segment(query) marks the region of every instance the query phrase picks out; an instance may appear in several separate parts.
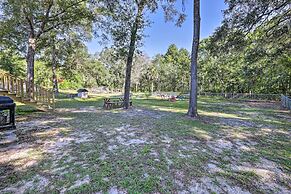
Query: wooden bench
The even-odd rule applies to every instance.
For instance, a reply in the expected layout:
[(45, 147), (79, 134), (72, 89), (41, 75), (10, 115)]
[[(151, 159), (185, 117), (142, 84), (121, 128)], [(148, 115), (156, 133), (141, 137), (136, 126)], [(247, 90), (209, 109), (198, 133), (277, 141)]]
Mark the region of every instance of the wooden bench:
[[(122, 98), (104, 98), (104, 101), (103, 108), (108, 110), (109, 109), (116, 108), (120, 108), (124, 106), (124, 99)], [(130, 98), (130, 106), (132, 106), (132, 101)]]

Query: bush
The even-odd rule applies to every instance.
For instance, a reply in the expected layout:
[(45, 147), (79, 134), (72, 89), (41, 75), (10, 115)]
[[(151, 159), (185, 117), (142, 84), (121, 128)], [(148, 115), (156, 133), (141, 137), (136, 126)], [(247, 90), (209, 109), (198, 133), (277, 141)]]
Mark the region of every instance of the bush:
[(72, 81), (64, 80), (63, 82), (59, 83), (59, 88), (62, 89), (66, 90), (69, 89), (77, 89), (82, 88), (82, 84), (81, 83)]
[(151, 93), (149, 92), (147, 92), (144, 94), (147, 99), (151, 96)]

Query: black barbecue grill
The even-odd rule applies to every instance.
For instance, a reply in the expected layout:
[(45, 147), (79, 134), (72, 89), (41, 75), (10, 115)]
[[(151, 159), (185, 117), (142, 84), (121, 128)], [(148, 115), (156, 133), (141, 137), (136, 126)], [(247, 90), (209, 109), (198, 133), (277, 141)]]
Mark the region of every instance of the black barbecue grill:
[(15, 108), (16, 106), (13, 100), (10, 98), (6, 96), (0, 96), (0, 129), (13, 128), (15, 128)]

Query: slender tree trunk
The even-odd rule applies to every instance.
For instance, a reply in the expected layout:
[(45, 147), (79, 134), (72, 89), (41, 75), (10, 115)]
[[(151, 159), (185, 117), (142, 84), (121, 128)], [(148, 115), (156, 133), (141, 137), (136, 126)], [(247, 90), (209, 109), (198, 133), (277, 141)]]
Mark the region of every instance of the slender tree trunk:
[(172, 83), (173, 85), (172, 91), (175, 92), (176, 92), (176, 79), (175, 77)]
[(34, 36), (32, 35), (30, 35), (28, 42), (28, 49), (26, 58), (27, 62), (27, 93), (29, 98), (31, 99), (33, 98), (34, 84), (34, 60), (35, 56), (36, 40)]
[(59, 92), (58, 86), (57, 73), (56, 75), (57, 68), (56, 53), (55, 43), (53, 41), (52, 46), (52, 66), (53, 82), (53, 90), (55, 94), (58, 94)]
[(158, 77), (157, 81), (158, 80), (157, 84), (157, 88), (158, 92), (162, 92), (161, 91), (160, 78)]
[(200, 0), (194, 0), (194, 20), (193, 18), (194, 24), (193, 42), (192, 44), (191, 63), (191, 76), (190, 95), (188, 112), (188, 116), (192, 117), (196, 117), (198, 116), (197, 107), (197, 92), (198, 86), (197, 88), (198, 83), (197, 74), (197, 64), (199, 43), (200, 35)]
[(127, 109), (129, 108), (130, 96), (131, 78), (131, 72), (133, 59), (135, 48), (136, 39), (140, 21), (142, 15), (143, 7), (144, 6), (139, 6), (138, 8), (138, 12), (136, 16), (135, 21), (132, 28), (131, 33), (130, 43), (129, 50), (127, 58), (126, 69), (125, 83), (124, 88), (124, 108)]

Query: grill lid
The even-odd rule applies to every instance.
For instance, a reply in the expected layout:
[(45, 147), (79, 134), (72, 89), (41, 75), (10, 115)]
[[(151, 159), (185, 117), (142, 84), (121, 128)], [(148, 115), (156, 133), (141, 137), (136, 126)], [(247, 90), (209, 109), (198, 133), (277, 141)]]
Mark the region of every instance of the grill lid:
[(87, 89), (80, 89), (76, 91), (79, 93), (85, 92), (89, 92), (88, 91)]
[(7, 104), (14, 103), (14, 102), (10, 97), (4, 96), (0, 96), (0, 104)]

